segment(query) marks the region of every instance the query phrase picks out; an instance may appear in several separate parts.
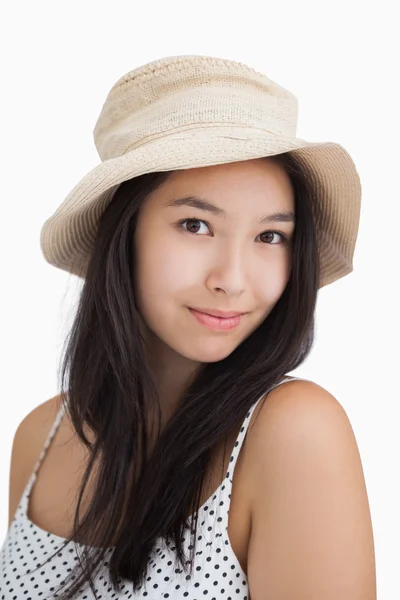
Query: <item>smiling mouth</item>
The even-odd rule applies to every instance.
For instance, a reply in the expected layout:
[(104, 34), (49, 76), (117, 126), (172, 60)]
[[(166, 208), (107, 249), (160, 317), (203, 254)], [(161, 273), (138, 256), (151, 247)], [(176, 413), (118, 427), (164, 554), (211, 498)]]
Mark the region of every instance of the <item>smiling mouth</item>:
[[(225, 313), (225, 315), (234, 315), (232, 316), (217, 316), (204, 312), (188, 307), (190, 312), (196, 319), (200, 324), (211, 330), (218, 331), (227, 331), (235, 329), (240, 323), (244, 317), (244, 313)], [(221, 311), (212, 311), (215, 312), (223, 312)]]
[(192, 308), (192, 310), (213, 316), (223, 318), (228, 318), (240, 316), (244, 314), (245, 314), (245, 312), (233, 311), (223, 311), (215, 309), (206, 309), (208, 308), (202, 309)]

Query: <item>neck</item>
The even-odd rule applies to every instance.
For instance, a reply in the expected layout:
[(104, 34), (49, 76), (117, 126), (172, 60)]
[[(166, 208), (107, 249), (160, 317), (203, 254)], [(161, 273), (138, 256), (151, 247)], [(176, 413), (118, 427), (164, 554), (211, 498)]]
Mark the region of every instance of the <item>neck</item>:
[(193, 378), (201, 367), (201, 363), (190, 360), (177, 353), (149, 331), (146, 337), (153, 372), (156, 378), (160, 396), (162, 415), (162, 423), (168, 421), (178, 408), (184, 393)]

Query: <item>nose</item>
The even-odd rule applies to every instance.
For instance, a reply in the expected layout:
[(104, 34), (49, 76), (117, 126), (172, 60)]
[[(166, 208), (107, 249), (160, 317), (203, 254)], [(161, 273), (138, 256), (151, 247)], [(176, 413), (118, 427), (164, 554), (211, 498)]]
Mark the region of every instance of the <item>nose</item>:
[(243, 249), (236, 247), (235, 249), (219, 248), (218, 253), (211, 258), (212, 262), (209, 269), (206, 284), (208, 289), (214, 293), (223, 293), (229, 296), (238, 296), (245, 292), (246, 287), (245, 264), (245, 258), (243, 254)]

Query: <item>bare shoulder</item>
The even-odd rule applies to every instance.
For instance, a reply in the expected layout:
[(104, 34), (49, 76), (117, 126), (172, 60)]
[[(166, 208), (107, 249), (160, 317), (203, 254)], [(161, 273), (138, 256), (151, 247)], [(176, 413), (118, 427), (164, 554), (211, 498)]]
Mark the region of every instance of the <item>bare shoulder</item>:
[(286, 427), (295, 434), (296, 428), (302, 429), (308, 425), (313, 428), (317, 425), (324, 425), (328, 428), (333, 427), (333, 430), (337, 431), (331, 418), (334, 416), (342, 425), (342, 431), (352, 432), (351, 425), (344, 409), (339, 400), (326, 389), (310, 380), (294, 379), (273, 389), (268, 395), (267, 399), (262, 404), (254, 424), (255, 432), (253, 438), (261, 432), (262, 438), (266, 427), (280, 425), (276, 433), (285, 434)]
[(14, 515), (24, 489), (47, 437), (51, 427), (61, 406), (61, 397), (58, 395), (45, 401), (37, 406), (24, 417), (18, 426), (14, 435), (11, 454), (11, 460), (9, 476), (9, 526)]
[(312, 381), (294, 380), (274, 388), (260, 408), (249, 436), (247, 452), (249, 501), (252, 529), (248, 552), (248, 574), (252, 600), (271, 598), (316, 598), (349, 600), (353, 599), (376, 600), (376, 583), (373, 533), (366, 487), (360, 455), (352, 426), (342, 405), (330, 392)]

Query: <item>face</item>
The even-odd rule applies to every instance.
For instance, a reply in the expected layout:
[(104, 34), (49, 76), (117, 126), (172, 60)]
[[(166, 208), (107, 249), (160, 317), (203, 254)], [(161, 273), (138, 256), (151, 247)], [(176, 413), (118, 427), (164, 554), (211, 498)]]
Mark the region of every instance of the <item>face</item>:
[[(273, 217), (274, 213), (294, 213), (294, 196), (289, 177), (281, 166), (267, 159), (255, 160), (173, 172), (157, 190), (147, 197), (140, 209), (135, 236), (135, 296), (139, 311), (148, 329), (149, 337), (157, 346), (197, 363), (206, 363), (222, 360), (235, 350), (265, 319), (276, 304), (285, 288), (291, 272), (294, 214), (285, 218)], [(215, 316), (218, 311), (227, 314), (224, 318)], [(236, 318), (228, 313), (240, 313)]]

